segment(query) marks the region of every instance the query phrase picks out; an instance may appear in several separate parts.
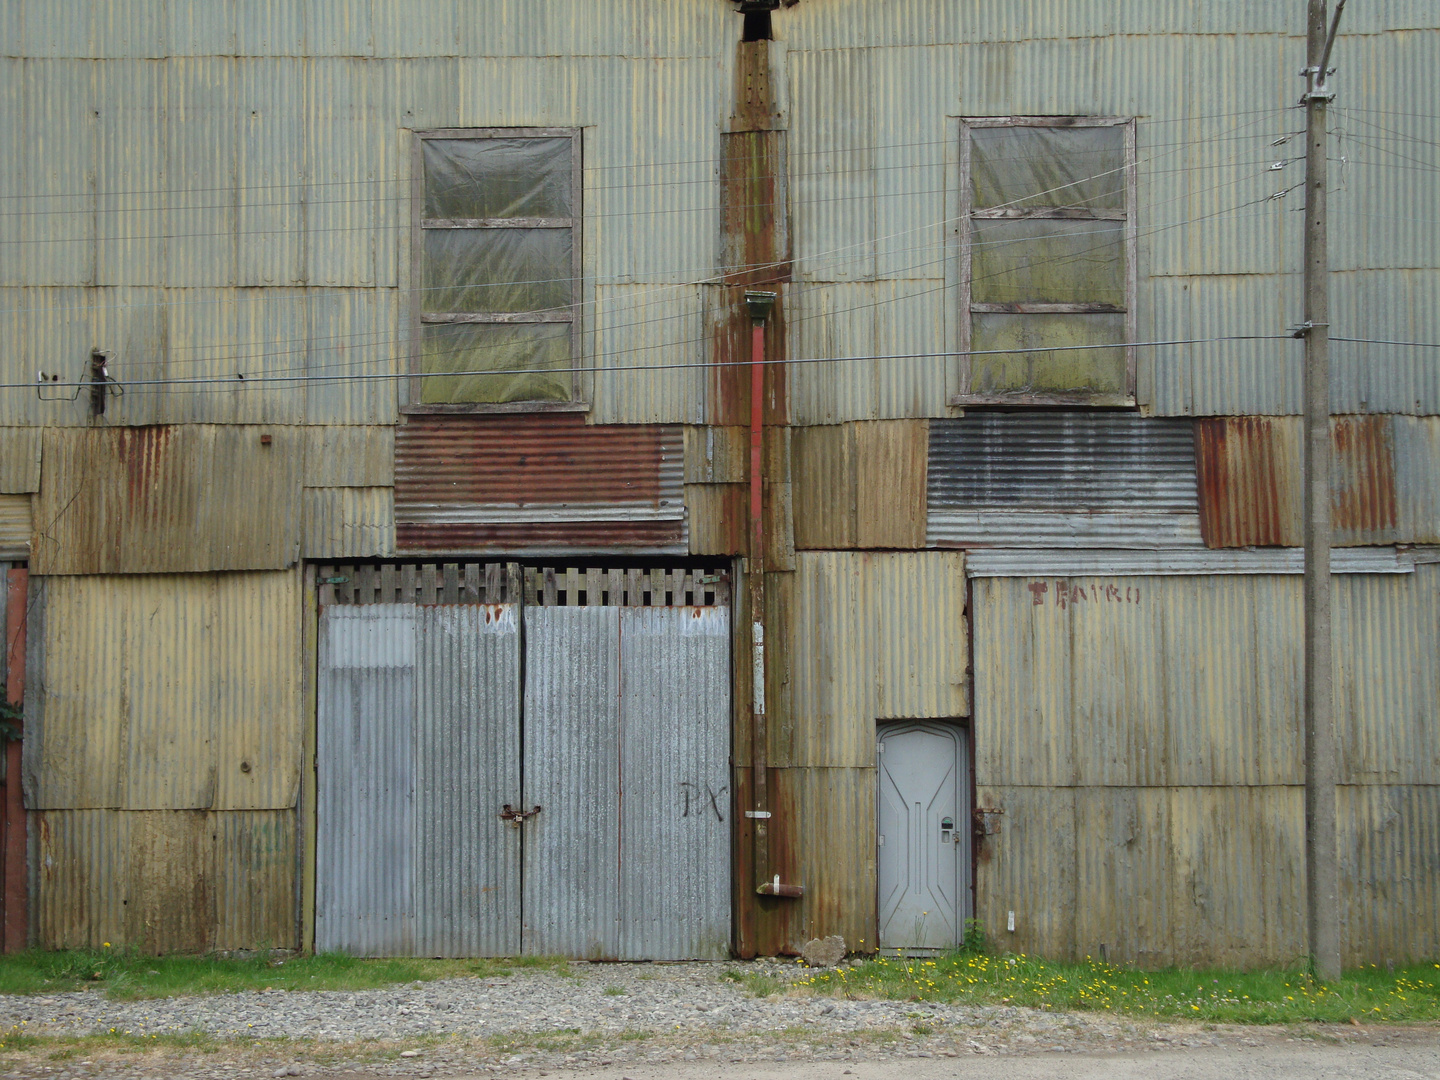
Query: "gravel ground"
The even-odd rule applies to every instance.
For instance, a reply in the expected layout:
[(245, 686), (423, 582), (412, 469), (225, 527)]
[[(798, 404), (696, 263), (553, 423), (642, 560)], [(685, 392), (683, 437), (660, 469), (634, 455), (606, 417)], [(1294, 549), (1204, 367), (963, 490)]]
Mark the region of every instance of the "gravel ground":
[(41, 1076), (58, 1080), (130, 1080), (167, 1073), (208, 1080), (347, 1072), (421, 1077), (493, 1070), (509, 1072), (677, 1061), (869, 1060), (879, 1058), (1106, 1050), (1125, 1051), (1181, 1046), (1255, 1045), (1255, 1031), (1154, 1024), (1093, 1014), (1051, 1013), (1003, 1006), (969, 1007), (877, 1000), (849, 1000), (792, 992), (758, 997), (725, 973), (761, 975), (787, 982), (802, 972), (795, 964), (760, 962), (714, 964), (573, 964), (569, 973), (519, 970), (508, 976), (419, 983), (381, 990), (305, 992), (265, 991), (127, 1002), (110, 1001), (99, 991), (0, 998), (0, 1028), (41, 1036), (127, 1034), (133, 1036), (205, 1034), (195, 1047), (175, 1047), (173, 1038), (151, 1054), (89, 1041), (65, 1057), (34, 1048), (0, 1059), (6, 1077)]

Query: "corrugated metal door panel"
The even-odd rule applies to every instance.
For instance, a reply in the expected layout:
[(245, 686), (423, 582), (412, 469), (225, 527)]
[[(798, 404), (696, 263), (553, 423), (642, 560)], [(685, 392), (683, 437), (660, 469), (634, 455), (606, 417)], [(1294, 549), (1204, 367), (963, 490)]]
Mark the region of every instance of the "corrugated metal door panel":
[(328, 606), (321, 612), (319, 662), (316, 949), (367, 956), (413, 954), (414, 811), (412, 733), (415, 718), (416, 606), (404, 604)]
[(620, 739), (619, 678), (620, 608), (610, 607), (533, 607), (525, 610), (526, 649), (524, 739), (524, 805), (528, 809), (538, 805), (544, 809), (525, 824), (523, 949), (524, 953), (610, 959), (620, 953)]
[(518, 954), (520, 943), (520, 831), (498, 817), (504, 804), (520, 804), (520, 637), (517, 605), (443, 605), (419, 607), (416, 658), (418, 685), (415, 750), (416, 952), (428, 956), (505, 956)]
[(216, 848), (215, 902), (216, 906), (215, 949), (220, 950), (266, 947), (294, 948), (297, 936), (295, 895), (296, 849), (296, 816), (293, 810), (221, 811), (211, 815)]
[(725, 959), (730, 943), (729, 871), (730, 863), (729, 719), (729, 610), (721, 607), (620, 608), (620, 780), (623, 797), (620, 820), (621, 902), (620, 959)]

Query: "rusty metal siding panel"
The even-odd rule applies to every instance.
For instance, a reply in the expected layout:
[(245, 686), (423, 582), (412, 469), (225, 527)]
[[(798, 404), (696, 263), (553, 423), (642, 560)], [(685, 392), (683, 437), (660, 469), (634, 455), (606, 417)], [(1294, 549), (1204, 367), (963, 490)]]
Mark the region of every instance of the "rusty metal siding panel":
[(369, 488), (394, 486), (394, 463), (395, 429), (391, 426), (327, 425), (306, 428), (305, 434), (305, 453), (302, 477), (306, 488)]
[(792, 435), (793, 459), (792, 486), (794, 500), (796, 548), (804, 550), (840, 550), (856, 548), (856, 484), (855, 441), (852, 426), (842, 425), (796, 427)]
[(438, 545), (514, 549), (599, 546), (686, 550), (683, 490), (683, 429), (677, 426), (587, 426), (577, 413), (491, 417), (415, 416), (397, 431), (396, 515), (399, 544), (403, 550), (437, 549)]
[(691, 554), (743, 554), (748, 550), (749, 516), (749, 485), (730, 483), (726, 484), (686, 484), (684, 488), (688, 519), (689, 550)]
[(39, 428), (0, 428), (0, 493), (30, 493), (39, 491), (41, 455), (41, 432)]
[(789, 823), (789, 829), (779, 830), (780, 841), (772, 840), (772, 861), (784, 880), (804, 883), (806, 893), (788, 919), (786, 951), (797, 952), (812, 938), (838, 934), (859, 947), (876, 940), (875, 857), (875, 784), (873, 767), (865, 768), (802, 768), (776, 769), (772, 774), (773, 812)]
[(390, 487), (342, 487), (338, 488), (306, 488), (303, 492), (303, 523), (301, 555), (306, 558), (388, 557), (395, 555), (394, 489)]
[(1335, 578), (1334, 602), (1336, 730), (1341, 784), (1440, 784), (1440, 721), (1436, 709), (1440, 687), (1440, 566), (1420, 565), (1412, 576), (1351, 575)]
[(729, 768), (730, 619), (727, 607), (620, 608), (620, 790), (621, 924), (618, 954), (622, 959), (723, 959), (728, 957), (731, 934), (729, 892), (731, 822)]
[(1348, 967), (1384, 961), (1420, 962), (1440, 953), (1440, 837), (1440, 786), (1408, 786), (1343, 786), (1337, 789), (1343, 914), (1347, 927), (1345, 961)]
[(526, 643), (524, 740), (525, 754), (524, 805), (541, 805), (543, 811), (526, 823), (523, 948), (526, 953), (597, 959), (619, 957), (621, 928), (621, 855), (619, 822), (622, 808), (620, 745), (620, 608), (611, 607), (530, 607), (525, 612)]
[(315, 950), (340, 950), (363, 956), (414, 954), (414, 800), (413, 733), (416, 685), (416, 606), (407, 604), (329, 605), (322, 611), (319, 665), (317, 867)]
[(966, 690), (968, 661), (963, 554), (956, 552), (894, 553), (798, 552), (793, 605), (777, 629), (778, 640), (789, 641), (793, 703), (787, 746), (773, 747), (775, 764), (804, 767), (872, 767), (874, 759), (874, 724), (877, 718), (954, 717), (969, 712)]
[(35, 885), (35, 922), (40, 946), (54, 949), (101, 948), (105, 942), (127, 944), (125, 924), (129, 861), (131, 815), (107, 810), (42, 811), (33, 815), (39, 871)]
[[(1075, 953), (1076, 912), (1076, 790), (1068, 787), (992, 786), (977, 776), (977, 806), (1003, 810), (998, 831), (979, 843), (975, 884), (976, 916), (988, 932), (998, 937), (1003, 950), (1060, 959), (1070, 959)], [(1015, 932), (1005, 931), (1009, 911), (1015, 912)]]
[(521, 933), (521, 832), (498, 817), (504, 805), (521, 806), (520, 711), (521, 652), (518, 605), (440, 605), (417, 609), (414, 781), (415, 952), (427, 956), (505, 956), (519, 953)]
[(42, 726), (26, 744), (29, 803), (36, 808), (227, 809), (293, 807), (299, 779), (300, 679), (297, 665), (300, 582), (296, 573), (51, 578), (45, 581), (42, 640), (36, 643), (45, 669), (35, 673), (46, 697)]
[(298, 429), (187, 425), (183, 426), (109, 429), (52, 429), (45, 432), (41, 490), (35, 510), (34, 572), (44, 574), (152, 573), (285, 568), (297, 561), (299, 546), (299, 476), (303, 447)]
[[(1300, 544), (1303, 466), (1299, 418), (1208, 418), (1195, 422), (1202, 528), (1207, 546), (1212, 548)], [(1341, 416), (1332, 418), (1334, 465), (1330, 498), (1336, 545), (1363, 546), (1417, 541), (1426, 534), (1426, 476), (1429, 441), (1421, 434), (1427, 421), (1388, 416)], [(1416, 486), (1400, 488), (1401, 478)]]
[(999, 413), (930, 422), (928, 541), (933, 545), (1033, 546), (1136, 547), (1199, 546), (1195, 453), (1191, 423), (1183, 420), (1147, 419), (1130, 413)]
[(28, 560), (30, 551), (30, 543), (33, 530), (32, 519), (31, 496), (27, 494), (0, 494), (0, 558), (16, 560)]
[(1201, 525), (1207, 548), (1300, 545), (1301, 491), (1299, 482), (1301, 441), (1297, 417), (1242, 417), (1202, 419), (1195, 422), (1196, 453)]
[(748, 482), (750, 454), (748, 429), (741, 427), (706, 426), (690, 425), (685, 428), (684, 443), (684, 484), (742, 484)]
[(210, 815), (216, 847), (214, 950), (298, 947), (295, 878), (297, 863), (296, 838), (296, 816), (293, 810), (227, 811)]

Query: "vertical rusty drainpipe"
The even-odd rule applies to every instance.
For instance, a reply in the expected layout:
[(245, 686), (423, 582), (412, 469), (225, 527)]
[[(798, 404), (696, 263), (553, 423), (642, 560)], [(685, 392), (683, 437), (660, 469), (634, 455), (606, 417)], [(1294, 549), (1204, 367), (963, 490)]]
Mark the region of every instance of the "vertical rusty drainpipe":
[(768, 737), (765, 697), (766, 672), (765, 653), (765, 544), (763, 514), (763, 406), (765, 363), (764, 327), (776, 300), (775, 292), (747, 291), (744, 298), (752, 321), (750, 467), (750, 539), (747, 572), (752, 648), (752, 760), (754, 807), (746, 814), (754, 819), (754, 872), (757, 894), (799, 897), (801, 887), (781, 884), (778, 873), (772, 875), (769, 851)]

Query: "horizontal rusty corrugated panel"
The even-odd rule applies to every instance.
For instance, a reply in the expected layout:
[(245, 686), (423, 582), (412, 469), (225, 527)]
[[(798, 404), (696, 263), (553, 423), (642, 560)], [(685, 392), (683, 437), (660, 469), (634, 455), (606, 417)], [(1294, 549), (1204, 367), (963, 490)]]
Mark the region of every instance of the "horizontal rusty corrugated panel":
[(865, 421), (836, 425), (793, 429), (795, 464), (793, 472), (796, 506), (797, 547), (805, 549), (922, 549), (926, 542), (926, 499), (929, 435), (928, 420), (893, 421)]
[(39, 871), (36, 887), (38, 943), (45, 948), (133, 947), (145, 952), (199, 952), (244, 947), (295, 947), (294, 814), (290, 811), (251, 811), (228, 813), (184, 811), (49, 810), (34, 815)]
[(487, 416), (415, 416), (398, 429), (396, 448), (396, 514), (399, 548), (423, 551), (502, 547), (525, 549), (598, 547), (683, 550), (685, 531), (683, 489), (683, 429), (678, 426), (635, 425), (589, 426), (578, 413)]
[(38, 491), (40, 482), (41, 446), (41, 429), (37, 427), (0, 428), (0, 493), (26, 493)]
[(1198, 545), (1194, 440), (1189, 420), (1145, 418), (1132, 413), (1049, 412), (980, 413), (953, 420), (931, 420), (929, 427), (928, 516), (927, 539), (934, 546), (1147, 548)]
[(789, 718), (776, 721), (770, 760), (778, 765), (806, 767), (873, 767), (876, 719), (953, 717), (968, 714), (968, 647), (963, 552), (798, 552), (791, 600), (781, 604), (769, 633), (775, 640), (788, 644)]
[(303, 493), (302, 557), (309, 558), (386, 557), (395, 555), (394, 489), (390, 487), (337, 487), (333, 488), (305, 488)]
[(27, 805), (41, 809), (280, 809), (294, 806), (299, 780), (301, 692), (300, 645), (301, 580), (298, 571), (236, 574), (31, 577), (39, 612), (30, 678), (40, 692), (25, 741)]
[(32, 572), (49, 575), (126, 573), (131, 574), (286, 568), (299, 557), (299, 479), (303, 453), (301, 429), (281, 426), (185, 425), (106, 429), (47, 429), (44, 435), (41, 490), (36, 502)]
[[(1196, 420), (1196, 451), (1202, 532), (1207, 547), (1298, 546), (1302, 541), (1303, 433), (1299, 417), (1239, 417)], [(1416, 541), (1430, 523), (1417, 520), (1413, 509), (1402, 518), (1397, 473), (1412, 477), (1429, 449), (1428, 440), (1414, 438), (1411, 433), (1423, 427), (1424, 420), (1387, 416), (1339, 416), (1331, 419), (1333, 454), (1331, 492), (1332, 525), (1335, 545), (1359, 546)], [(1404, 471), (1397, 464), (1397, 446), (1407, 454)], [(1423, 499), (1423, 480), (1416, 497)], [(1406, 509), (1414, 506), (1407, 493)]]
[(28, 494), (0, 494), (0, 559), (25, 560), (29, 558), (31, 540), (33, 531), (32, 518), (32, 496)]

